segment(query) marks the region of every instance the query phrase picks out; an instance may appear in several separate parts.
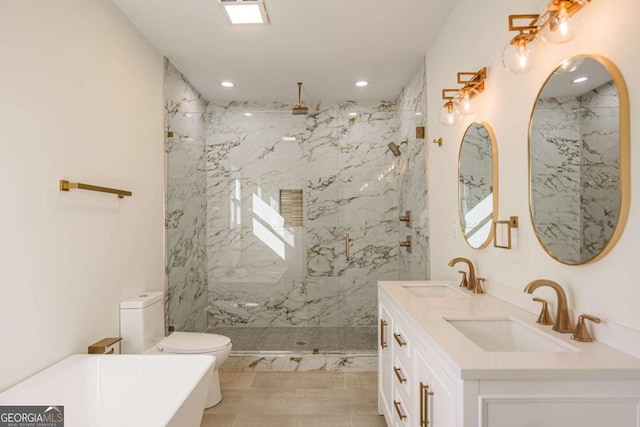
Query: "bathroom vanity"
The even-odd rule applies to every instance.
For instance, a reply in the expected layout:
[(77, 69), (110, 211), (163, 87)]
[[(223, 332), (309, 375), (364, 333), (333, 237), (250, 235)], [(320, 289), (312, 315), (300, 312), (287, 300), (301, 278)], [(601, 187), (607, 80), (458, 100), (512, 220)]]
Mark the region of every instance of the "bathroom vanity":
[(490, 295), (474, 295), (450, 282), (379, 282), (379, 378), (378, 411), (385, 416), (388, 427), (418, 426), (423, 427), (562, 427), (640, 426), (640, 359), (596, 342), (580, 343), (570, 339), (571, 334), (552, 332), (551, 327), (535, 324), (536, 315)]

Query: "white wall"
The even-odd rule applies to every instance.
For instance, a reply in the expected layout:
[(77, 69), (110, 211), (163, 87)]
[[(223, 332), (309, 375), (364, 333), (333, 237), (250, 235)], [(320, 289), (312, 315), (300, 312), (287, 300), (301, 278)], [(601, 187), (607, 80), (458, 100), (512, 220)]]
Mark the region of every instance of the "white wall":
[[(599, 316), (604, 320), (640, 330), (640, 282), (637, 268), (640, 250), (640, 142), (640, 121), (632, 118), (638, 117), (640, 105), (640, 50), (635, 42), (640, 38), (640, 2), (633, 0), (592, 1), (583, 11), (587, 26), (575, 40), (563, 45), (546, 44), (543, 56), (528, 75), (515, 75), (504, 70), (500, 62), (502, 49), (514, 33), (508, 33), (508, 14), (538, 13), (548, 0), (460, 0), (427, 57), (428, 128), (430, 196), (431, 266), (432, 278), (458, 278), (457, 270), (446, 265), (453, 256), (465, 256), (477, 263), (481, 275), (488, 278), (489, 283), (505, 285), (514, 289), (513, 297), (517, 299), (526, 284), (533, 279), (545, 278), (557, 281), (568, 290), (569, 302), (577, 310)], [(630, 95), (631, 111), (631, 147), (632, 189), (630, 215), (625, 231), (615, 248), (602, 260), (583, 266), (568, 266), (560, 264), (547, 255), (537, 241), (529, 217), (527, 161), (527, 140), (529, 119), (538, 91), (551, 71), (563, 60), (577, 54), (598, 54), (606, 56), (618, 66), (626, 80)], [(497, 137), (499, 160), (499, 204), (500, 220), (516, 214), (520, 219), (516, 247), (512, 250), (489, 248), (482, 250), (471, 250), (457, 230), (457, 158), (460, 141), (467, 126), (473, 120), (484, 120), (491, 124)], [(440, 89), (455, 87), (456, 72), (477, 70), (484, 66), (489, 67), (485, 91), (478, 99), (478, 112), (453, 128), (446, 128), (437, 121), (437, 112), (443, 102), (440, 98)], [(441, 149), (429, 141), (443, 136), (444, 143)], [(451, 237), (453, 223), (459, 237)], [(553, 294), (547, 294), (551, 301), (555, 301)]]
[[(109, 0), (0, 1), (0, 183), (2, 232), (0, 239), (0, 391), (72, 353), (85, 353), (92, 341), (119, 334), (118, 300), (146, 289), (162, 290), (164, 285), (163, 264), (163, 59)], [(60, 179), (133, 190), (133, 197), (119, 200), (114, 196), (78, 190), (67, 193), (58, 191)]]

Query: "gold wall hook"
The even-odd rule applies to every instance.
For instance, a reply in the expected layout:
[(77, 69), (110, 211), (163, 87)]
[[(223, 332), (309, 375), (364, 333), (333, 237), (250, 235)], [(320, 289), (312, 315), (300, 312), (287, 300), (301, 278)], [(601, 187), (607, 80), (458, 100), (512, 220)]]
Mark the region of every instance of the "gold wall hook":
[(601, 321), (601, 319), (597, 317), (584, 314), (579, 316), (577, 324), (575, 329), (575, 333), (571, 337), (573, 340), (581, 342), (591, 342), (594, 340), (589, 333), (585, 323), (585, 319), (593, 322), (599, 324)]
[(539, 316), (536, 322), (539, 324), (544, 325), (551, 325), (553, 324), (553, 320), (549, 312), (548, 307), (548, 302), (542, 298), (534, 297), (533, 300), (534, 301), (542, 303), (542, 308)]
[(434, 144), (436, 144), (441, 147), (443, 143), (443, 141), (442, 136), (441, 138), (435, 139), (433, 141)]

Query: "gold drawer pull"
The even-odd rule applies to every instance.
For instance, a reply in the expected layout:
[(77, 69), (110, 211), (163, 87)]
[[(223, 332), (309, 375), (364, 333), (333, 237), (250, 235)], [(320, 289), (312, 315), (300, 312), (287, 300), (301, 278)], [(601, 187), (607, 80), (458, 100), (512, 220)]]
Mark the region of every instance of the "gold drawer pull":
[(384, 339), (385, 335), (384, 329), (387, 324), (386, 320), (380, 319), (380, 345), (382, 349), (386, 348), (387, 346), (387, 344)]
[(400, 334), (396, 333), (394, 333), (394, 337), (397, 342), (401, 348), (402, 347), (406, 345), (408, 344), (402, 339), (402, 338)]
[(406, 414), (405, 416), (401, 409), (401, 402), (394, 400), (393, 403), (400, 420), (407, 418)]
[(398, 379), (401, 384), (407, 381), (407, 379), (402, 376), (402, 372), (400, 368), (394, 367), (394, 371)]
[(420, 383), (420, 426), (425, 427), (429, 424), (428, 417), (428, 396), (433, 396), (433, 392), (429, 392), (429, 386), (421, 382)]

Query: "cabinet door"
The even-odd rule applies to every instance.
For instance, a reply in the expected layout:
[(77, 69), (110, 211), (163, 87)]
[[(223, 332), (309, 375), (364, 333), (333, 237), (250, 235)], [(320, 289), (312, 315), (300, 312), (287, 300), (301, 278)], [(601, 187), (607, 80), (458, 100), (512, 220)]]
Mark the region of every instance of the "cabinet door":
[(428, 354), (419, 348), (415, 348), (415, 378), (414, 419), (419, 421), (415, 424), (420, 427), (456, 427), (455, 399), (456, 385), (435, 362), (431, 361)]
[(393, 401), (392, 388), (392, 384), (393, 364), (391, 339), (393, 327), (393, 320), (387, 308), (381, 303), (379, 304), (378, 343), (378, 357), (379, 363), (378, 376), (378, 386), (379, 390), (378, 395), (378, 411), (380, 415), (384, 415), (388, 425), (392, 425), (392, 405)]

